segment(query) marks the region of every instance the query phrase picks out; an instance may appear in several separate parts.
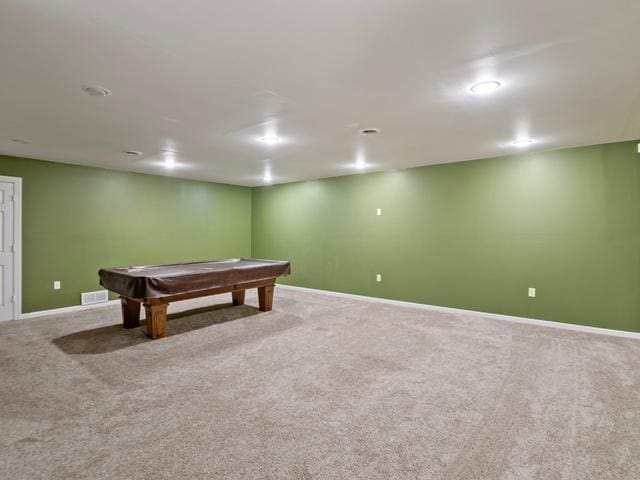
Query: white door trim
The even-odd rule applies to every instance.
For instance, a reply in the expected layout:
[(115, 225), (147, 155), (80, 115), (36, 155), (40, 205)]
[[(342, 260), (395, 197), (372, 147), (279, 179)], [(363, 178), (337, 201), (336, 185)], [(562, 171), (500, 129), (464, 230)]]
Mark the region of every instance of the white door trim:
[(0, 181), (14, 184), (14, 247), (14, 279), (13, 283), (14, 291), (14, 319), (18, 319), (22, 317), (22, 178), (18, 177), (0, 176)]

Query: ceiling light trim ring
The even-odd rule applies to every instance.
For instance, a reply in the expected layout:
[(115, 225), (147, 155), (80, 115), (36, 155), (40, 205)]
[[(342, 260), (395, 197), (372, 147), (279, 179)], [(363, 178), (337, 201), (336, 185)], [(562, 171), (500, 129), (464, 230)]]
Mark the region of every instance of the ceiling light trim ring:
[(471, 86), (469, 89), (471, 93), (480, 95), (485, 94), (491, 93), (497, 90), (502, 86), (501, 82), (494, 80), (485, 81), (479, 82)]

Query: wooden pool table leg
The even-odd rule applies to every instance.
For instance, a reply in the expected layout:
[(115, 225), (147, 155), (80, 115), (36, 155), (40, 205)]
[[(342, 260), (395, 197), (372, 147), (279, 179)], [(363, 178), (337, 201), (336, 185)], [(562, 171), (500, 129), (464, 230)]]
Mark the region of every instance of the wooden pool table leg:
[(263, 286), (258, 288), (258, 292), (259, 308), (260, 311), (271, 311), (273, 302), (274, 284)]
[(137, 328), (140, 324), (140, 309), (141, 305), (140, 303), (125, 297), (120, 297), (122, 311), (123, 327), (126, 329)]
[(233, 305), (243, 305), (245, 302), (245, 291), (244, 289), (242, 290), (238, 290), (232, 291), (232, 297)]
[(168, 304), (166, 303), (151, 304), (145, 303), (146, 323), (146, 333), (149, 338), (156, 339), (164, 337), (165, 331)]

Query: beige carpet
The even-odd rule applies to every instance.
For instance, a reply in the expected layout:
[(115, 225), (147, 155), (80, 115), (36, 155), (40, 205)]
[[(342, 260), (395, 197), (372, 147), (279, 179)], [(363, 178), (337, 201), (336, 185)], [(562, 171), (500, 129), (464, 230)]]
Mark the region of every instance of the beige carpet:
[(69, 314), (0, 324), (0, 479), (432, 479), (617, 479), (640, 479), (640, 341), (537, 327), (277, 289), (274, 312), (259, 313), (254, 306), (228, 307), (229, 297), (221, 296), (177, 304), (173, 310), (198, 307), (193, 314), (173, 314), (166, 339), (150, 342), (137, 329), (124, 331), (119, 325), (119, 309), (115, 306)]

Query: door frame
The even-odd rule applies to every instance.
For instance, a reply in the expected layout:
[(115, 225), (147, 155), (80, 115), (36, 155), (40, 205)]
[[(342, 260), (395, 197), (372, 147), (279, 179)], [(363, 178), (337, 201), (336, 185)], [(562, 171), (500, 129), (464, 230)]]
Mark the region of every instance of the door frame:
[(13, 281), (14, 293), (14, 303), (13, 320), (22, 318), (22, 177), (0, 176), (0, 181), (14, 184), (14, 216), (13, 220), (14, 240), (13, 260), (14, 262), (14, 277)]

